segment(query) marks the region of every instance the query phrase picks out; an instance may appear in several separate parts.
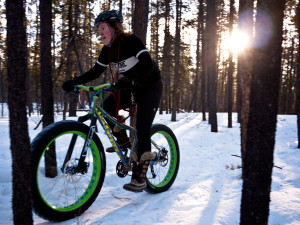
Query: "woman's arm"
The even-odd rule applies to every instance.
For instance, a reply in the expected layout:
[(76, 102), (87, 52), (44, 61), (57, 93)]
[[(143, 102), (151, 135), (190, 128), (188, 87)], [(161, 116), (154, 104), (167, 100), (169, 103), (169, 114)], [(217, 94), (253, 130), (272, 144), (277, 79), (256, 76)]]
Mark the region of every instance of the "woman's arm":
[(100, 77), (100, 76), (104, 71), (107, 67), (104, 66), (97, 63), (90, 69), (90, 70), (78, 77), (76, 77), (73, 79), (76, 84), (83, 84), (94, 80)]

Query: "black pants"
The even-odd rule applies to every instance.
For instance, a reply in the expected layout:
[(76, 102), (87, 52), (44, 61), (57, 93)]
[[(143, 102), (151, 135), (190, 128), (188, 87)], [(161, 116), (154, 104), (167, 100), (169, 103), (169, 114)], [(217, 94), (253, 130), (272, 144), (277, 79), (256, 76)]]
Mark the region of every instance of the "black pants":
[[(136, 91), (134, 97), (137, 104), (137, 119), (136, 123), (137, 135), (137, 146), (136, 146), (138, 158), (139, 160), (143, 153), (151, 150), (150, 130), (161, 99), (163, 86), (162, 87), (162, 82), (163, 81), (159, 80), (151, 85), (141, 90)], [(107, 112), (111, 115), (116, 117), (116, 111), (117, 105), (114, 97), (111, 93), (104, 101), (103, 106), (106, 112)], [(131, 92), (126, 90), (120, 90), (120, 105), (124, 108), (129, 108), (131, 101)], [(114, 124), (108, 120), (107, 121), (111, 128), (113, 128)]]

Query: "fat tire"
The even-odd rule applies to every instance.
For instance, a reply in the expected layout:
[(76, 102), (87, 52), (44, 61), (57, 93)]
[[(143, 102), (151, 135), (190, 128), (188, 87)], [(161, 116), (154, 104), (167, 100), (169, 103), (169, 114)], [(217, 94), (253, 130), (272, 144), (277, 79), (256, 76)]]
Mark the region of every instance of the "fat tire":
[[(45, 219), (52, 221), (64, 221), (75, 217), (80, 215), (84, 212), (90, 207), (97, 197), (102, 187), (104, 181), (106, 165), (106, 161), (102, 143), (96, 134), (93, 135), (92, 142), (92, 148), (93, 152), (97, 151), (95, 155), (101, 157), (95, 161), (93, 158), (93, 167), (97, 161), (101, 163), (100, 170), (100, 174), (97, 179), (94, 190), (83, 202), (79, 207), (70, 209), (62, 210), (57, 210), (53, 207), (45, 200), (40, 192), (38, 180), (38, 174), (39, 164), (45, 152), (47, 147), (51, 142), (65, 133), (69, 133), (76, 132), (82, 134), (83, 136), (88, 134), (89, 130), (89, 127), (81, 122), (65, 120), (50, 125), (41, 131), (31, 143), (32, 171), (32, 188), (33, 208), (36, 214)], [(91, 177), (90, 185), (93, 179), (92, 177)], [(78, 204), (75, 201), (73, 205)], [(96, 170), (92, 170), (93, 174)], [(78, 202), (80, 201), (78, 197)], [(86, 190), (88, 191), (88, 187)]]
[[(180, 161), (180, 152), (179, 147), (176, 136), (175, 135), (171, 129), (167, 126), (162, 124), (153, 124), (150, 133), (151, 131), (151, 137), (158, 133), (162, 135), (166, 140), (168, 144), (169, 157), (170, 164), (168, 168), (168, 171), (165, 176), (159, 184), (153, 184), (149, 178), (148, 180), (148, 175), (146, 181), (147, 182), (147, 186), (145, 190), (149, 193), (160, 193), (166, 191), (171, 187), (175, 180), (178, 172)], [(147, 175), (149, 172), (150, 168), (149, 167)]]

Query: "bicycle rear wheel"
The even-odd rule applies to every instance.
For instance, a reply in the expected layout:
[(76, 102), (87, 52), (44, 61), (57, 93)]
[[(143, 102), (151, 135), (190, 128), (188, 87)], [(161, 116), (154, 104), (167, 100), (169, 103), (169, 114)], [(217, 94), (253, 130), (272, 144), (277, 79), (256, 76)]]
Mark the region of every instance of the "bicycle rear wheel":
[(146, 191), (150, 193), (158, 193), (166, 191), (171, 187), (176, 178), (178, 172), (180, 160), (180, 153), (178, 143), (176, 137), (170, 128), (162, 124), (153, 124), (151, 131), (151, 138), (152, 144), (151, 151), (156, 152), (160, 159), (156, 162), (150, 162), (148, 171), (146, 175), (147, 179), (147, 184)]
[[(77, 167), (85, 139), (89, 131), (89, 127), (82, 123), (75, 121), (62, 121), (53, 124), (45, 128), (33, 141), (31, 145), (32, 163), (32, 184), (33, 208), (38, 215), (46, 219), (53, 221), (64, 221), (78, 216), (90, 207), (100, 192), (105, 176), (106, 160), (102, 144), (97, 135), (95, 134), (90, 142), (84, 164), (84, 170), (78, 171)], [(72, 154), (66, 161), (66, 156), (72, 137), (76, 137)]]

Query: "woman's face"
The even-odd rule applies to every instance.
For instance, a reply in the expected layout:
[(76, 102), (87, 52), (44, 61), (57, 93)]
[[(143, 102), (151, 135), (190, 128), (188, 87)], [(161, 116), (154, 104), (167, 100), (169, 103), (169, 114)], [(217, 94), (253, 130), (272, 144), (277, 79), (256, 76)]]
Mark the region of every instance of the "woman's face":
[(99, 35), (101, 36), (102, 41), (104, 44), (105, 45), (109, 45), (109, 42), (110, 44), (112, 37), (112, 33), (110, 32), (114, 32), (114, 30), (111, 26), (110, 29), (108, 24), (104, 22), (105, 23), (100, 23), (98, 26)]

